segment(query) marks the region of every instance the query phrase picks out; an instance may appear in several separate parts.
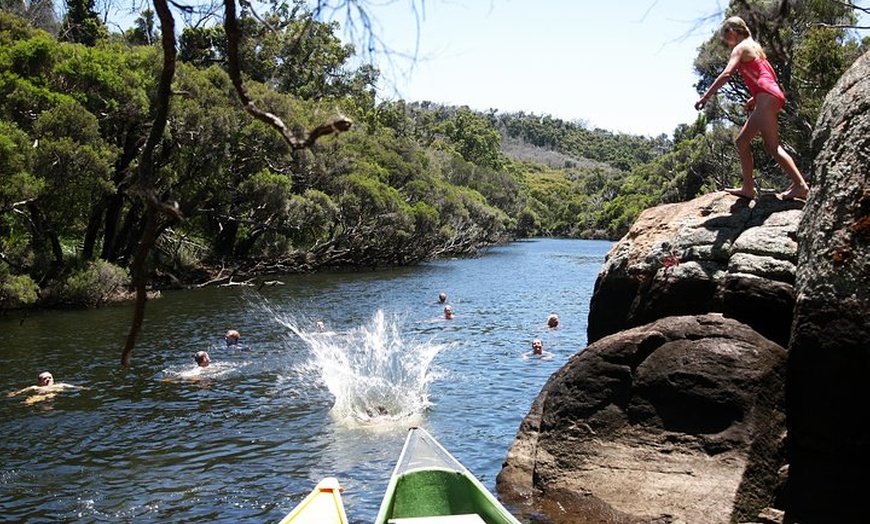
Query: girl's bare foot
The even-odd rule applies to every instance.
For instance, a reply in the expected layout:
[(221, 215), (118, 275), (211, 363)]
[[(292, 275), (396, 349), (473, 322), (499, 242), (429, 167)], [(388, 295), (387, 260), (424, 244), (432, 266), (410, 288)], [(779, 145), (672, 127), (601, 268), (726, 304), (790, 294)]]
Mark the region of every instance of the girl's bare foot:
[(804, 200), (807, 198), (809, 189), (808, 187), (804, 187), (792, 185), (784, 192), (779, 194), (780, 199), (785, 200)]
[(743, 198), (752, 199), (756, 198), (756, 193), (754, 188), (749, 189), (741, 188), (730, 188), (725, 190), (726, 192), (732, 195)]

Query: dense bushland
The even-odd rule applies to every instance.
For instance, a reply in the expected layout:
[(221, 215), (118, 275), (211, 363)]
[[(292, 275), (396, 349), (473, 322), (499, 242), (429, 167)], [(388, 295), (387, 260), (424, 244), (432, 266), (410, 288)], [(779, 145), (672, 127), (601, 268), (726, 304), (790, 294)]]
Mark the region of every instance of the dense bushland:
[[(545, 115), (477, 111), (422, 102), (376, 101), (378, 72), (370, 66), (351, 66), (356, 52), (336, 36), (337, 26), (320, 22), (299, 3), (275, 8), (265, 20), (242, 15), (241, 63), (249, 95), (300, 133), (340, 114), (355, 122), (350, 131), (323, 138), (309, 148), (291, 150), (274, 129), (244, 112), (227, 71), (225, 37), (220, 25), (195, 25), (182, 29), (167, 124), (153, 155), (153, 180), (160, 202), (170, 202), (177, 212), (158, 222), (156, 247), (148, 261), (152, 283), (183, 285), (235, 274), (304, 271), (340, 266), (362, 268), (411, 264), (434, 257), (471, 255), (485, 246), (515, 238), (538, 236), (618, 239), (642, 210), (659, 203), (681, 201), (734, 182), (738, 165), (731, 141), (742, 118), (737, 109), (746, 92), (738, 81), (695, 122), (679, 126), (671, 136), (645, 137), (613, 133)], [(122, 34), (110, 33), (88, 10), (72, 11), (60, 22), (43, 10), (30, 13), (17, 4), (0, 12), (0, 310), (39, 303), (54, 306), (100, 305), (123, 286), (147, 222), (140, 178), (134, 176), (155, 117), (154, 100), (163, 59), (153, 11), (144, 11), (136, 26)], [(804, 2), (785, 15), (761, 2), (732, 2), (749, 13), (774, 61), (791, 99), (783, 123), (783, 140), (806, 168), (810, 131), (824, 94), (862, 49), (844, 30), (823, 25), (855, 20), (849, 8), (830, 2)], [(703, 46), (696, 62), (701, 90), (714, 79), (728, 55), (715, 36)], [(772, 165), (761, 163), (762, 180), (779, 176)]]

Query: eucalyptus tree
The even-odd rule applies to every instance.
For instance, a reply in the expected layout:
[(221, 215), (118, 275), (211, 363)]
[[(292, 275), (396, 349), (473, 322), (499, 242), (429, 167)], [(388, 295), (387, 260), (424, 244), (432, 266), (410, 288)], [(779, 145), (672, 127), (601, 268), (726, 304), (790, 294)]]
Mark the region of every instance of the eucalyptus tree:
[(0, 0), (0, 9), (28, 21), (32, 27), (39, 28), (56, 35), (59, 27), (59, 23), (55, 14), (53, 0)]
[(95, 45), (97, 41), (107, 37), (108, 33), (106, 26), (100, 19), (94, 8), (95, 0), (65, 0), (66, 6), (66, 13), (60, 28), (60, 39), (91, 46)]
[(0, 116), (30, 137), (28, 175), (39, 182), (39, 190), (16, 210), (15, 218), (28, 233), (33, 254), (26, 272), (45, 282), (67, 272), (67, 268), (92, 259), (97, 246), (102, 245), (105, 260), (115, 260), (113, 225), (117, 216), (110, 213), (112, 201), (126, 198), (124, 184), (128, 177), (127, 169), (141, 146), (141, 124), (146, 118), (148, 81), (141, 74), (147, 61), (144, 56), (119, 47), (94, 47), (58, 42), (42, 31), (19, 31), (13, 18), (0, 15), (1, 34), (7, 39), (0, 48), (0, 60), (4, 73), (0, 79), (0, 89), (4, 94), (0, 103)]
[[(184, 219), (176, 202), (167, 200), (160, 195), (155, 153), (162, 141), (169, 117), (173, 83), (177, 67), (176, 21), (167, 0), (154, 0), (155, 11), (160, 22), (162, 66), (152, 108), (153, 119), (148, 137), (141, 150), (136, 178), (145, 212), (145, 220), (140, 239), (131, 267), (136, 294), (136, 300), (133, 320), (121, 356), (121, 366), (129, 365), (134, 347), (143, 323), (147, 296), (147, 277), (146, 264), (152, 250), (167, 223)], [(281, 117), (259, 106), (248, 90), (242, 73), (240, 47), (243, 36), (237, 13), (236, 0), (224, 0), (223, 25), (226, 36), (226, 66), (234, 89), (245, 111), (280, 134), (286, 145), (292, 149), (310, 148), (321, 136), (348, 130), (352, 123), (344, 117), (319, 125), (307, 133), (300, 133), (290, 129)]]
[(33, 154), (30, 137), (14, 123), (0, 121), (0, 172), (5, 173), (0, 179), (0, 238), (4, 239), (0, 247), (0, 309), (31, 304), (36, 301), (38, 286), (34, 280), (28, 275), (26, 270), (32, 255), (30, 236), (27, 226), (27, 207), (43, 192), (44, 182), (32, 174)]

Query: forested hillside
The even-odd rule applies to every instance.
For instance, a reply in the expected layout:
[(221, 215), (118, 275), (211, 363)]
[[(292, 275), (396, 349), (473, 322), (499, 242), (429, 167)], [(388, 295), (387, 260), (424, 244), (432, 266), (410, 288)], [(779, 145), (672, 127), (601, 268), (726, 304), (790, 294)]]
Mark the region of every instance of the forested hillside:
[[(114, 34), (93, 15), (93, 2), (84, 2), (58, 22), (40, 3), (24, 4), (0, 0), (0, 301), (0, 310), (31, 305), (58, 306), (99, 305), (129, 283), (129, 271), (150, 227), (154, 227), (154, 249), (147, 252), (150, 282), (184, 286), (213, 279), (216, 274), (309, 271), (330, 267), (367, 268), (411, 264), (436, 257), (469, 255), (488, 245), (521, 237), (552, 236), (617, 239), (645, 207), (687, 199), (733, 182), (738, 171), (731, 141), (741, 117), (735, 108), (746, 95), (738, 84), (695, 122), (678, 127), (671, 136), (643, 137), (612, 133), (542, 115), (474, 111), (422, 102), (377, 102), (378, 71), (369, 66), (352, 67), (355, 49), (338, 38), (336, 25), (319, 22), (301, 3), (276, 8), (263, 19), (241, 12), (238, 57), (247, 95), (263, 110), (282, 119), (290, 133), (298, 135), (332, 120), (353, 121), (353, 126), (296, 149), (269, 124), (247, 112), (229, 66), (232, 52), (220, 23), (181, 26), (164, 129), (154, 125), (161, 120), (159, 94), (167, 57), (154, 11), (144, 11), (133, 29)], [(841, 4), (817, 1), (793, 10), (785, 20), (777, 10), (756, 9), (759, 24), (784, 43), (771, 54), (794, 94), (783, 139), (805, 165), (810, 129), (824, 94), (861, 48), (843, 29), (825, 27), (813, 21), (849, 22), (855, 15)], [(698, 56), (699, 88), (708, 86), (727, 56), (714, 36)], [(149, 216), (150, 203), (159, 202), (163, 213)], [(790, 21), (805, 20), (800, 31)]]

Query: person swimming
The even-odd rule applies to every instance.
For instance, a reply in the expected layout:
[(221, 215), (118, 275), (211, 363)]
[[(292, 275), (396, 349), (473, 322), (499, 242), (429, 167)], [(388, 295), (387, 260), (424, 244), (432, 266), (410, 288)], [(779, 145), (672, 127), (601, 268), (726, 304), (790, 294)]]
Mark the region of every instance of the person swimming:
[(227, 346), (238, 345), (241, 335), (239, 331), (234, 329), (230, 329), (225, 333), (224, 338)]
[(67, 389), (73, 389), (82, 390), (87, 388), (75, 385), (55, 382), (52, 374), (47, 371), (43, 371), (37, 377), (37, 384), (29, 386), (17, 391), (9, 393), (7, 397), (13, 397), (25, 394), (29, 395), (25, 402), (27, 404), (31, 404), (53, 398), (60, 392)]
[(204, 368), (210, 366), (210, 359), (209, 354), (205, 351), (199, 351), (194, 354), (194, 359), (198, 366)]
[(449, 320), (453, 319), (454, 315), (452, 307), (448, 305), (444, 307), (444, 318), (448, 320)]
[(526, 359), (534, 357), (546, 360), (550, 359), (554, 356), (553, 353), (544, 350), (543, 346), (543, 342), (539, 339), (534, 339), (531, 344), (531, 350), (523, 354), (523, 358)]

